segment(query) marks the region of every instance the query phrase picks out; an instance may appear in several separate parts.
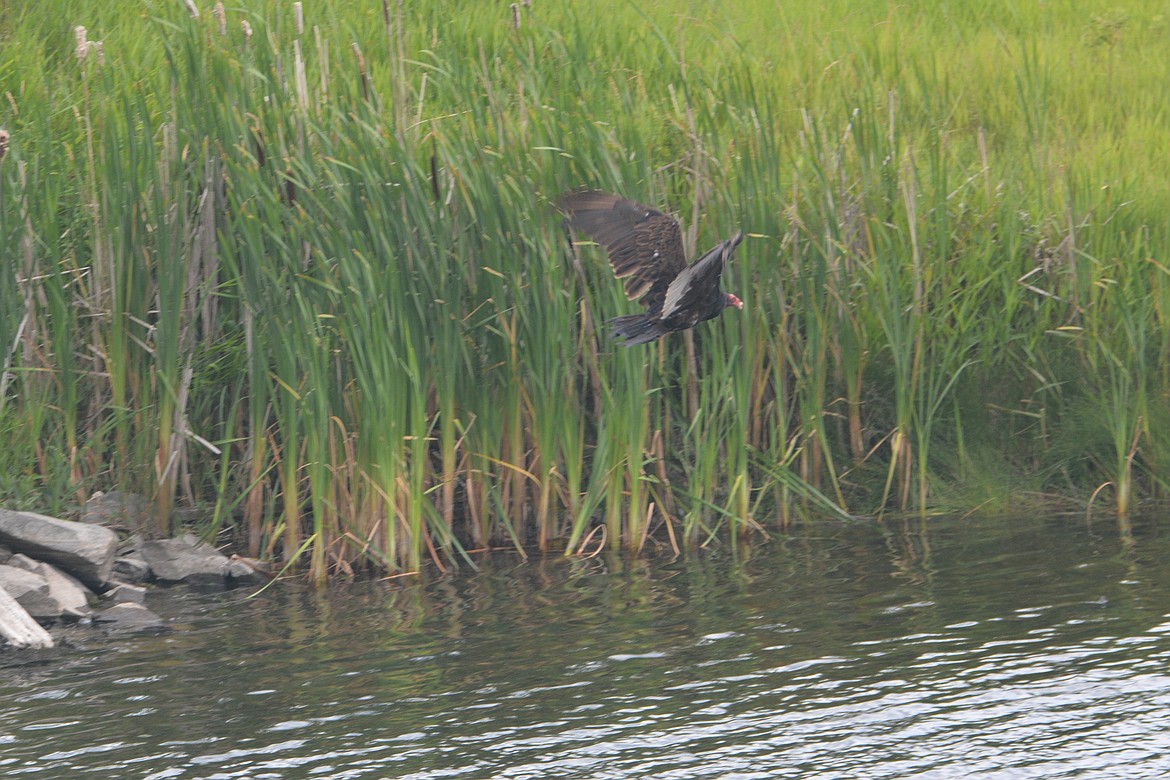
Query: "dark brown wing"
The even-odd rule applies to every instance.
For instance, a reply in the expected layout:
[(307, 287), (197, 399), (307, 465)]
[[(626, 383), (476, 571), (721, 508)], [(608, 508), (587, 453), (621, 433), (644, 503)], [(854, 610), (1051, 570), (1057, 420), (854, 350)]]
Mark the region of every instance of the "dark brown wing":
[(744, 236), (741, 232), (732, 238), (724, 241), (703, 255), (679, 274), (669, 286), (665, 294), (661, 316), (664, 321), (671, 318), (692, 323), (706, 320), (718, 314), (724, 307), (725, 296), (720, 289), (720, 278), (725, 266)]
[(582, 191), (566, 194), (557, 203), (573, 229), (588, 236), (606, 249), (616, 277), (623, 280), (627, 297), (632, 300), (640, 298), (651, 314), (656, 315), (661, 312), (667, 291), (671, 283), (686, 267), (680, 226), (675, 219), (643, 204), (611, 194), (595, 191)]

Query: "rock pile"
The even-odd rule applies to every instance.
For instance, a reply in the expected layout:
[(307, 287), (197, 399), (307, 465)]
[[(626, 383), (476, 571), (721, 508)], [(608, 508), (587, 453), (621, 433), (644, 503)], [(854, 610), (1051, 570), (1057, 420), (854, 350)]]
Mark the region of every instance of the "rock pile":
[(260, 584), (269, 579), (261, 564), (238, 557), (228, 558), (213, 547), (189, 535), (164, 540), (145, 540), (133, 535), (119, 546), (118, 535), (108, 527), (88, 522), (73, 522), (35, 513), (0, 509), (0, 639), (15, 647), (52, 647), (52, 636), (43, 628), (64, 621), (90, 621), (98, 627), (119, 630), (166, 630), (165, 622), (146, 608), (144, 582), (185, 583), (194, 588), (220, 590), (240, 584)]

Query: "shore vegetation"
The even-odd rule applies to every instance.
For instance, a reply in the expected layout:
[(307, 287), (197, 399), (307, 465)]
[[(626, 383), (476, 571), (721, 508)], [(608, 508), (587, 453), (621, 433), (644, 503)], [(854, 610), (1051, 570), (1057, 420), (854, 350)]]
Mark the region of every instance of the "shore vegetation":
[[(0, 502), (68, 516), (95, 490), (123, 489), (151, 498), (156, 535), (174, 532), (179, 519), (248, 553), (293, 562), (316, 578), (368, 568), (391, 574), (462, 565), (485, 547), (565, 551), (675, 549), (756, 536), (822, 517), (1094, 505), (1124, 515), (1170, 491), (1170, 131), (1166, 103), (1170, 16), (1153, 0), (1119, 0), (1097, 14), (1075, 3), (701, 2), (342, 2), (0, 2)], [(624, 349), (608, 339), (605, 319), (633, 312), (599, 247), (572, 244), (552, 203), (579, 186), (616, 192), (678, 215), (691, 257), (742, 229), (746, 236), (723, 282), (746, 306), (652, 345)]]

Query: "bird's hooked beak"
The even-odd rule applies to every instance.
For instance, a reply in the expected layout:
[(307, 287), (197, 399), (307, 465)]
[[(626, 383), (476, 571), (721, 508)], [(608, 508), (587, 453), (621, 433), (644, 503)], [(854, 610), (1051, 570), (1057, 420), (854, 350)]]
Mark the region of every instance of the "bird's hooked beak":
[(744, 306), (744, 304), (742, 300), (733, 294), (726, 293), (726, 305), (735, 307), (736, 308), (742, 310)]

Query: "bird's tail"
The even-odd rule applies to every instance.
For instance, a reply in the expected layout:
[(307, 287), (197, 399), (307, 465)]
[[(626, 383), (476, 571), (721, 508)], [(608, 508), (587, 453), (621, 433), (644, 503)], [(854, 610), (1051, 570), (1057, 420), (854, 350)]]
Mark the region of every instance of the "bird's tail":
[(623, 346), (632, 346), (646, 343), (656, 340), (669, 332), (658, 319), (642, 314), (637, 314), (617, 317), (609, 320), (608, 323), (612, 328), (610, 336), (615, 339), (620, 339)]

